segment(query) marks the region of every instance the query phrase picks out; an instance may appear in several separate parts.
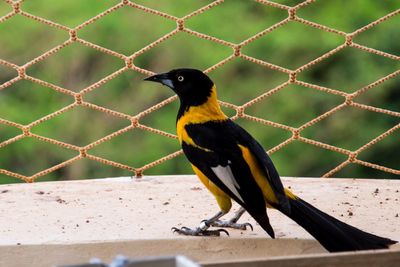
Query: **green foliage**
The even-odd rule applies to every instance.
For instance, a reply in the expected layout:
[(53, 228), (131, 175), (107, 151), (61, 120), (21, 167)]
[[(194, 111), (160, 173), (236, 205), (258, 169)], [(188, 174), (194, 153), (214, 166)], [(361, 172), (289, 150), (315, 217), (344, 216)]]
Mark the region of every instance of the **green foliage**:
[[(129, 56), (177, 27), (174, 21), (125, 6), (80, 29), (77, 34), (80, 38)], [(296, 22), (289, 22), (244, 47), (242, 53), (293, 70), (309, 62), (343, 43), (345, 38)], [(125, 62), (121, 59), (75, 42), (27, 69), (27, 74), (77, 92), (123, 67)], [(230, 0), (186, 21), (184, 27), (237, 44), (287, 17), (287, 12), (252, 1)], [(299, 80), (351, 93), (399, 69), (400, 62), (352, 48), (345, 49), (304, 71), (298, 76)], [(327, 119), (321, 121), (301, 132), (302, 136), (351, 150), (356, 149), (399, 123), (399, 118), (354, 108), (345, 108)], [(322, 92), (300, 86), (288, 86), (246, 109), (247, 114), (294, 127), (298, 127), (345, 101), (343, 97)], [(133, 63), (137, 66), (157, 72), (179, 67), (207, 68), (231, 55), (232, 48), (181, 32), (136, 58)], [(0, 24), (0, 58), (20, 66), (69, 39), (68, 33), (18, 14)], [(127, 71), (83, 96), (85, 101), (131, 115), (136, 114), (173, 95), (167, 88), (143, 82), (144, 76), (133, 71)], [(82, 106), (66, 112), (32, 128), (32, 132), (79, 146), (84, 146), (130, 124), (129, 120), (114, 117)], [(289, 75), (237, 58), (209, 74), (218, 85), (220, 100), (241, 105), (287, 81)], [(25, 125), (72, 103), (75, 98), (29, 81), (20, 81), (0, 91), (0, 118), (17, 122)], [(398, 1), (352, 1), (334, 0), (317, 2), (299, 10), (299, 16), (349, 33), (398, 8)], [(135, 167), (139, 167), (180, 149), (177, 141), (142, 130), (136, 129), (103, 143), (88, 152), (94, 155)], [(31, 138), (25, 138), (0, 149), (0, 167), (28, 176), (78, 155), (76, 151), (59, 147)], [(276, 152), (271, 156), (283, 176), (320, 176), (345, 160), (345, 155), (296, 141)], [(70, 27), (75, 27), (119, 2), (102, 0), (72, 1), (31, 0), (22, 2), (22, 10)], [(367, 46), (400, 56), (400, 16), (398, 15), (354, 37), (354, 41)], [(132, 173), (84, 158), (45, 176), (38, 180), (58, 180), (128, 175)], [(396, 77), (355, 98), (356, 102), (400, 112), (400, 78)], [(400, 154), (399, 130), (391, 136), (361, 153), (360, 159), (399, 170)], [(269, 150), (290, 137), (292, 132), (241, 119), (237, 122), (246, 128)], [(181, 18), (212, 1), (154, 1), (139, 0), (134, 2)], [(175, 134), (175, 117), (179, 103), (176, 101), (143, 118), (140, 123)], [(351, 164), (335, 175), (339, 177), (398, 178), (397, 176), (355, 164)], [(180, 174), (193, 172), (182, 155), (145, 172), (145, 174)], [(0, 143), (22, 133), (20, 129), (0, 123)], [(0, 64), (0, 84), (17, 77), (17, 71)], [(6, 2), (0, 2), (0, 17), (12, 10)], [(14, 178), (0, 175), (0, 183), (19, 182)], [(275, 1), (279, 3), (293, 5), (302, 1), (292, 0)], [(228, 115), (235, 115), (235, 110), (224, 108)]]

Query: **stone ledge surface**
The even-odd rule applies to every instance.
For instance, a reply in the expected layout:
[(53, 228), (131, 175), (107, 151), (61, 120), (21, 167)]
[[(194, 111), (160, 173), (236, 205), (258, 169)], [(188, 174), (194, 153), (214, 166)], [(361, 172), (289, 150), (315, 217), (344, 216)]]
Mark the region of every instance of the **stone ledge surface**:
[[(0, 185), (0, 266), (20, 266), (10, 262), (19, 263), (37, 261), (31, 266), (43, 266), (52, 264), (85, 262), (91, 257), (96, 256), (108, 261), (117, 254), (124, 254), (132, 257), (141, 256), (183, 254), (201, 262), (215, 262), (227, 260), (260, 258), (325, 252), (323, 248), (306, 232), (289, 219), (273, 210), (269, 211), (271, 223), (275, 230), (277, 239), (273, 241), (246, 213), (241, 220), (254, 224), (254, 231), (228, 230), (231, 236), (216, 238), (201, 238), (180, 236), (171, 232), (171, 226), (197, 226), (201, 220), (208, 218), (218, 211), (217, 203), (194, 175), (183, 176), (147, 176), (140, 179), (132, 179), (128, 177), (74, 181)], [(367, 231), (400, 241), (400, 180), (323, 179), (319, 178), (283, 178), (283, 183), (305, 200), (341, 220)], [(397, 250), (400, 246), (396, 245), (392, 248)]]

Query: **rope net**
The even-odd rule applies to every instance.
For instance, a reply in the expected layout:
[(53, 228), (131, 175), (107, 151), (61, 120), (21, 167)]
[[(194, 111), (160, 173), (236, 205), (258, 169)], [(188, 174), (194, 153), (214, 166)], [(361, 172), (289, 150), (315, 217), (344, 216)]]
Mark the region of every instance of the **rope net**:
[[(39, 178), (84, 159), (126, 170), (139, 177), (146, 171), (183, 154), (176, 145), (176, 151), (155, 160), (140, 167), (135, 167), (90, 153), (94, 148), (119, 136), (137, 129), (174, 139), (176, 135), (145, 124), (142, 120), (159, 109), (177, 100), (175, 95), (133, 115), (92, 103), (85, 99), (86, 95), (121, 75), (129, 70), (147, 76), (155, 73), (150, 70), (137, 66), (134, 61), (143, 54), (153, 49), (180, 33), (185, 33), (199, 40), (203, 39), (230, 49), (230, 55), (204, 69), (205, 73), (211, 73), (236, 59), (240, 59), (280, 73), (286, 76), (285, 81), (241, 105), (221, 101), (221, 106), (236, 111), (231, 117), (233, 121), (240, 119), (280, 129), (290, 133), (289, 137), (267, 151), (270, 155), (296, 141), (344, 155), (345, 159), (332, 168), (326, 171), (323, 177), (331, 177), (350, 164), (357, 164), (399, 176), (400, 170), (363, 160), (358, 157), (360, 153), (371, 148), (400, 129), (399, 123), (353, 150), (347, 149), (303, 136), (304, 130), (349, 107), (365, 111), (388, 115), (398, 120), (400, 113), (396, 111), (364, 104), (357, 102), (358, 97), (400, 74), (399, 69), (364, 86), (350, 93), (299, 80), (299, 74), (337, 54), (344, 49), (351, 48), (396, 61), (400, 61), (400, 56), (360, 44), (353, 40), (356, 36), (400, 14), (400, 8), (351, 32), (346, 32), (300, 17), (299, 11), (313, 4), (314, 0), (305, 1), (291, 6), (265, 0), (257, 0), (258, 4), (283, 11), (287, 14), (282, 20), (244, 40), (236, 43), (193, 30), (185, 25), (188, 20), (224, 4), (223, 0), (214, 1), (183, 16), (179, 17), (127, 0), (119, 2), (75, 27), (70, 27), (25, 11), (23, 1), (6, 0), (5, 2), (11, 9), (0, 17), (0, 26), (15, 16), (21, 16), (38, 22), (49, 28), (54, 28), (68, 34), (69, 38), (24, 64), (18, 64), (0, 58), (0, 66), (15, 70), (19, 75), (0, 84), (0, 98), (1, 91), (22, 80), (30, 81), (55, 91), (73, 99), (73, 102), (30, 123), (22, 124), (0, 117), (0, 125), (18, 129), (19, 134), (0, 142), (0, 150), (23, 139), (29, 138), (50, 144), (51, 148), (60, 147), (73, 151), (75, 154), (62, 162), (41, 170), (33, 175), (26, 175), (2, 168), (0, 174), (17, 178), (30, 183)], [(261, 38), (270, 34), (292, 21), (314, 29), (334, 34), (343, 40), (338, 46), (299, 67), (291, 69), (245, 54), (244, 48)], [(162, 34), (153, 42), (127, 55), (99, 45), (80, 36), (82, 30), (122, 8), (130, 8), (154, 16), (158, 16), (176, 24), (175, 28), (166, 34)], [(90, 85), (78, 91), (49, 82), (27, 74), (27, 69), (43, 61), (60, 51), (77, 43), (122, 61), (124, 65), (112, 73), (102, 77)], [(248, 114), (248, 110), (256, 104), (272, 96), (287, 87), (294, 85), (302, 86), (315, 91), (337, 96), (341, 98), (341, 102), (320, 115), (309, 120), (298, 127), (291, 126)], [(130, 124), (120, 128), (107, 135), (85, 145), (81, 146), (32, 132), (32, 128), (55, 118), (60, 115), (77, 108), (94, 110), (125, 121)], [(131, 153), (130, 157), (139, 157), (138, 153), (121, 151), (118, 153)]]

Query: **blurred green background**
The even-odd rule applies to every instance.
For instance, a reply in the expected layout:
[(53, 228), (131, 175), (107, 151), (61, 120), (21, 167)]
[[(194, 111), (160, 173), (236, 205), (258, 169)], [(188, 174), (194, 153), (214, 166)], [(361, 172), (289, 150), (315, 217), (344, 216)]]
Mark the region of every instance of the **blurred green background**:
[[(130, 55), (176, 28), (176, 22), (126, 6), (77, 31), (78, 37), (126, 55)], [(247, 55), (291, 69), (295, 69), (343, 43), (344, 37), (294, 22), (290, 22), (244, 47), (242, 52)], [(77, 92), (124, 66), (124, 61), (80, 44), (74, 43), (26, 70), (29, 75)], [(185, 22), (187, 28), (235, 43), (242, 41), (287, 17), (286, 11), (248, 0), (229, 0)], [(347, 48), (301, 73), (297, 79), (346, 92), (352, 92), (399, 69), (400, 62), (352, 48)], [(398, 117), (352, 108), (346, 108), (302, 132), (303, 136), (350, 150), (355, 150), (400, 122)], [(133, 64), (156, 73), (178, 67), (192, 67), (204, 70), (232, 54), (231, 48), (181, 32), (135, 59)], [(344, 101), (342, 97), (299, 86), (290, 86), (247, 109), (248, 114), (295, 127), (299, 126)], [(68, 39), (68, 33), (18, 15), (0, 23), (0, 59), (21, 65)], [(287, 75), (238, 58), (210, 73), (218, 87), (220, 100), (240, 105), (286, 81)], [(132, 71), (127, 71), (83, 97), (85, 101), (133, 115), (171, 96), (172, 92), (166, 88), (141, 81), (145, 76)], [(331, 0), (316, 2), (298, 11), (300, 17), (349, 33), (399, 8), (399, 1), (353, 0)], [(32, 132), (59, 140), (82, 146), (130, 124), (127, 120), (117, 118), (86, 108), (78, 107), (32, 128)], [(0, 91), (0, 118), (26, 124), (74, 102), (73, 98), (29, 81), (22, 80)], [(179, 149), (177, 141), (148, 132), (133, 130), (96, 147), (88, 153), (136, 167), (140, 167)], [(0, 168), (26, 175), (30, 175), (75, 156), (77, 152), (30, 138), (25, 138), (0, 149)], [(347, 156), (300, 142), (294, 142), (271, 155), (282, 176), (320, 176), (344, 161)], [(65, 1), (29, 0), (22, 3), (22, 10), (70, 27), (76, 26), (119, 2), (108, 0)], [(400, 14), (358, 35), (353, 41), (400, 57)], [(127, 171), (84, 159), (38, 179), (38, 181), (78, 179), (133, 175)], [(395, 169), (400, 169), (400, 130), (358, 155), (360, 159)], [(400, 76), (385, 82), (353, 100), (360, 103), (400, 112)], [(266, 149), (270, 149), (291, 136), (291, 132), (240, 119), (239, 123), (258, 139)], [(150, 1), (141, 0), (133, 2), (181, 17), (213, 1), (176, 0)], [(178, 103), (174, 102), (143, 118), (140, 123), (175, 134), (175, 119)], [(384, 178), (398, 178), (400, 176), (353, 164), (336, 173), (334, 177)], [(181, 156), (148, 170), (145, 174), (186, 174), (192, 172), (185, 158)], [(0, 143), (21, 133), (20, 129), (0, 124)], [(17, 76), (16, 71), (0, 64), (0, 85)], [(0, 1), (0, 18), (13, 9), (4, 1)], [(20, 182), (20, 180), (0, 174), (0, 183)], [(279, 4), (294, 5), (303, 1), (276, 0)], [(235, 115), (234, 110), (223, 108), (230, 115)]]

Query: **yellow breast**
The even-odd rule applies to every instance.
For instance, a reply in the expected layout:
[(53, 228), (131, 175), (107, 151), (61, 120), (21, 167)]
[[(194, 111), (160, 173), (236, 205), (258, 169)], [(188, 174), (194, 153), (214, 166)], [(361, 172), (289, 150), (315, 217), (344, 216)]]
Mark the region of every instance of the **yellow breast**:
[(180, 143), (184, 142), (197, 147), (197, 146), (189, 135), (185, 129), (185, 126), (189, 124), (198, 124), (205, 123), (211, 121), (217, 121), (226, 120), (227, 116), (223, 113), (218, 103), (217, 99), (216, 90), (215, 86), (213, 86), (211, 94), (205, 103), (201, 105), (189, 107), (182, 116), (178, 119), (177, 124), (177, 132), (178, 138)]

